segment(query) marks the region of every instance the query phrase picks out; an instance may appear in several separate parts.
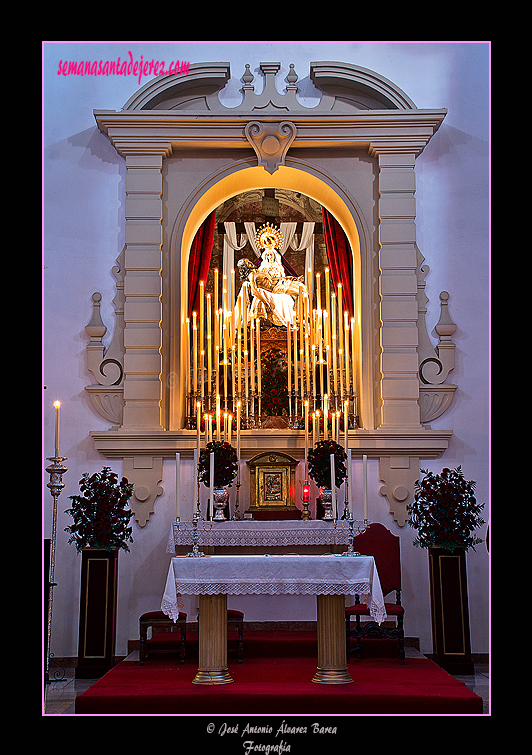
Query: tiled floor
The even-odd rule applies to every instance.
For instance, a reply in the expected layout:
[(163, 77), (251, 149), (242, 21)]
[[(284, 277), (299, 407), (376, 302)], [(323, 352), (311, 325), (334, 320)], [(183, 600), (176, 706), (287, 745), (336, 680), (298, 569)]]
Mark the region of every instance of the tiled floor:
[[(81, 680), (75, 679), (74, 668), (65, 668), (63, 676), (63, 669), (56, 669), (52, 661), (50, 668), (50, 678), (54, 678), (54, 674), (57, 670), (59, 675), (63, 677), (63, 681), (53, 681), (45, 685), (44, 698), (44, 715), (73, 715), (75, 711), (75, 699), (93, 684), (95, 680)], [(475, 693), (483, 699), (483, 714), (489, 714), (489, 664), (475, 664), (475, 675), (455, 676), (457, 680), (461, 681)], [(420, 653), (412, 648), (406, 648), (406, 657), (423, 657)], [(127, 656), (129, 660), (138, 660), (138, 652), (136, 651)]]

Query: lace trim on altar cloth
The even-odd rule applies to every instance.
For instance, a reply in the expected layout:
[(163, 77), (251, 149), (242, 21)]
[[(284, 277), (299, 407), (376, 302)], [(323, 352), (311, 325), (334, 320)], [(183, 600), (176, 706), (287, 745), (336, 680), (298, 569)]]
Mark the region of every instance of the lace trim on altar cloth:
[(255, 579), (251, 582), (246, 580), (239, 581), (235, 580), (219, 580), (211, 582), (181, 579), (176, 580), (176, 590), (187, 595), (212, 594), (220, 594), (243, 595), (247, 594), (262, 595), (307, 595), (324, 594), (328, 595), (351, 594), (369, 594), (370, 586), (367, 581), (357, 583), (347, 582), (332, 583), (328, 581), (322, 581), (314, 579), (308, 581), (302, 580), (265, 580)]
[[(386, 611), (372, 600), (368, 582), (350, 583), (319, 583), (315, 580), (308, 582), (297, 581), (291, 582), (282, 581), (274, 583), (267, 581), (254, 580), (253, 585), (248, 582), (220, 581), (207, 583), (189, 582), (181, 579), (176, 586), (184, 593), (189, 595), (210, 594), (224, 594), (241, 595), (248, 594), (275, 595), (288, 594), (292, 595), (325, 594), (342, 594), (349, 595), (358, 594), (362, 603), (368, 605), (371, 617), (380, 625), (386, 618)], [(165, 596), (162, 598), (161, 610), (174, 621), (178, 619), (180, 610), (184, 610), (184, 603), (181, 593), (177, 593), (177, 603)]]
[(387, 614), (385, 608), (376, 604), (371, 598), (371, 594), (367, 593), (367, 594), (354, 593), (359, 594), (360, 602), (368, 606), (370, 615), (371, 618), (379, 624), (380, 624), (386, 620)]
[[(273, 547), (303, 545), (346, 545), (349, 541), (349, 532), (347, 528), (342, 526), (337, 528), (329, 527), (319, 528), (315, 527), (283, 528), (268, 527), (266, 523), (262, 523), (260, 528), (241, 529), (237, 527), (221, 529), (215, 526), (207, 531), (198, 528), (198, 545), (206, 546), (237, 547), (241, 546), (264, 547)], [(184, 531), (179, 530), (177, 526), (173, 526), (167, 545), (167, 553), (175, 554), (175, 546), (184, 545), (192, 545), (192, 530), (188, 528)]]
[[(163, 597), (161, 608), (162, 612), (174, 621), (176, 621), (179, 617), (180, 610), (184, 610), (184, 604), (181, 596), (179, 595), (177, 604)], [(181, 606), (178, 604), (182, 604)]]

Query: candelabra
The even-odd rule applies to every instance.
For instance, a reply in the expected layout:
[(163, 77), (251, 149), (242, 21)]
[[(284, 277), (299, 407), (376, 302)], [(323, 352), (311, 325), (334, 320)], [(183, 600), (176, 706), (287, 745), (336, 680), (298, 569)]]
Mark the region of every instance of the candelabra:
[[(343, 520), (348, 522), (349, 530), (349, 539), (347, 551), (341, 554), (337, 554), (338, 557), (357, 557), (361, 555), (360, 553), (354, 550), (354, 537), (365, 532), (368, 526), (368, 522), (367, 518), (362, 521), (353, 519), (351, 511), (349, 513), (349, 517)], [(355, 523), (357, 526), (356, 536), (354, 531)], [(337, 519), (334, 526), (337, 527)]]
[(239, 510), (239, 490), (241, 486), (240, 480), (238, 476), (236, 486), (236, 494), (235, 505), (232, 517), (231, 518), (232, 521), (238, 521), (242, 520), (242, 516)]
[(50, 649), (51, 643), (52, 610), (53, 606), (53, 588), (56, 586), (54, 581), (55, 563), (56, 532), (57, 522), (57, 500), (64, 486), (62, 479), (63, 474), (68, 470), (62, 463), (67, 457), (56, 456), (46, 458), (52, 462), (46, 469), (50, 476), (50, 481), (47, 485), (54, 500), (53, 507), (49, 570), (48, 606), (47, 627), (47, 644), (45, 681), (49, 684), (49, 662), (51, 655)]
[[(192, 551), (186, 555), (189, 557), (204, 557), (207, 555), (199, 550), (199, 542), (198, 527), (199, 521), (202, 521), (204, 531), (209, 531), (212, 527), (212, 523), (206, 521), (196, 514), (192, 517)], [(185, 532), (187, 529), (188, 521), (178, 522), (176, 523), (178, 531)]]

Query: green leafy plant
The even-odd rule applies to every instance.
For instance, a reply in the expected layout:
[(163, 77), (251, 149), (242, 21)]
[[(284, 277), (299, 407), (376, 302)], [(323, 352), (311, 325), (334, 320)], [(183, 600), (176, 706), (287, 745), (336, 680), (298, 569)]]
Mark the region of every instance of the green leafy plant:
[(201, 449), (198, 465), (199, 479), (207, 488), (210, 484), (210, 454), (214, 452), (214, 487), (220, 488), (231, 484), (235, 477), (237, 472), (237, 456), (236, 451), (233, 446), (226, 442), (218, 441), (214, 441), (207, 444), (205, 449)]
[(474, 495), (476, 483), (465, 479), (460, 466), (453, 470), (444, 467), (440, 475), (421, 469), (425, 477), (415, 485), (414, 501), (407, 508), (409, 515), (409, 525), (419, 532), (413, 543), (416, 547), (436, 547), (446, 549), (452, 552), (456, 548), (467, 550), (482, 542), (471, 533), (485, 521), (479, 516), (484, 504), (478, 504)]
[(64, 530), (72, 534), (68, 543), (74, 543), (78, 552), (87, 547), (96, 547), (108, 550), (123, 549), (129, 552), (128, 542), (132, 542), (132, 528), (128, 525), (133, 513), (127, 506), (133, 491), (133, 485), (124, 477), (118, 482), (118, 476), (108, 467), (104, 467), (102, 471), (91, 475), (84, 473), (79, 483), (81, 495), (69, 496), (73, 506), (65, 511), (72, 516), (73, 523)]
[(336, 487), (340, 487), (347, 475), (347, 470), (345, 463), (347, 457), (343, 448), (337, 442), (330, 440), (325, 440), (316, 443), (315, 447), (308, 452), (308, 468), (310, 478), (314, 480), (319, 487), (327, 489), (331, 489), (331, 467), (330, 456), (334, 453), (335, 469), (335, 479)]

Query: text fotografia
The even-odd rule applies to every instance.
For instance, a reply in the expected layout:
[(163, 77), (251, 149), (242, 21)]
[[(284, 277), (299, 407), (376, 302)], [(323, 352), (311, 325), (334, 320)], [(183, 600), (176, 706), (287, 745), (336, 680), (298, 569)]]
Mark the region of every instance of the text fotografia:
[(59, 61), (57, 75), (68, 76), (72, 75), (83, 76), (110, 76), (117, 75), (127, 76), (132, 75), (138, 78), (139, 85), (142, 77), (178, 74), (189, 74), (190, 62), (182, 61), (171, 61), (166, 68), (165, 61), (149, 60), (144, 61), (143, 56), (140, 56), (140, 61), (134, 61), (132, 52), (128, 51), (129, 59), (123, 60), (119, 57), (112, 61)]
[[(283, 720), (280, 726), (264, 725), (254, 725), (247, 723), (243, 726), (239, 723), (231, 725), (224, 722), (217, 727), (213, 722), (207, 725), (208, 734), (216, 733), (220, 737), (235, 735), (241, 738), (242, 746), (244, 755), (253, 755), (253, 753), (263, 753), (267, 755), (280, 755), (291, 752), (291, 744), (280, 737), (304, 735), (337, 735), (337, 726), (324, 726), (316, 722), (302, 726), (293, 726)], [(249, 737), (267, 735), (275, 737), (276, 743), (266, 743), (255, 740)]]

